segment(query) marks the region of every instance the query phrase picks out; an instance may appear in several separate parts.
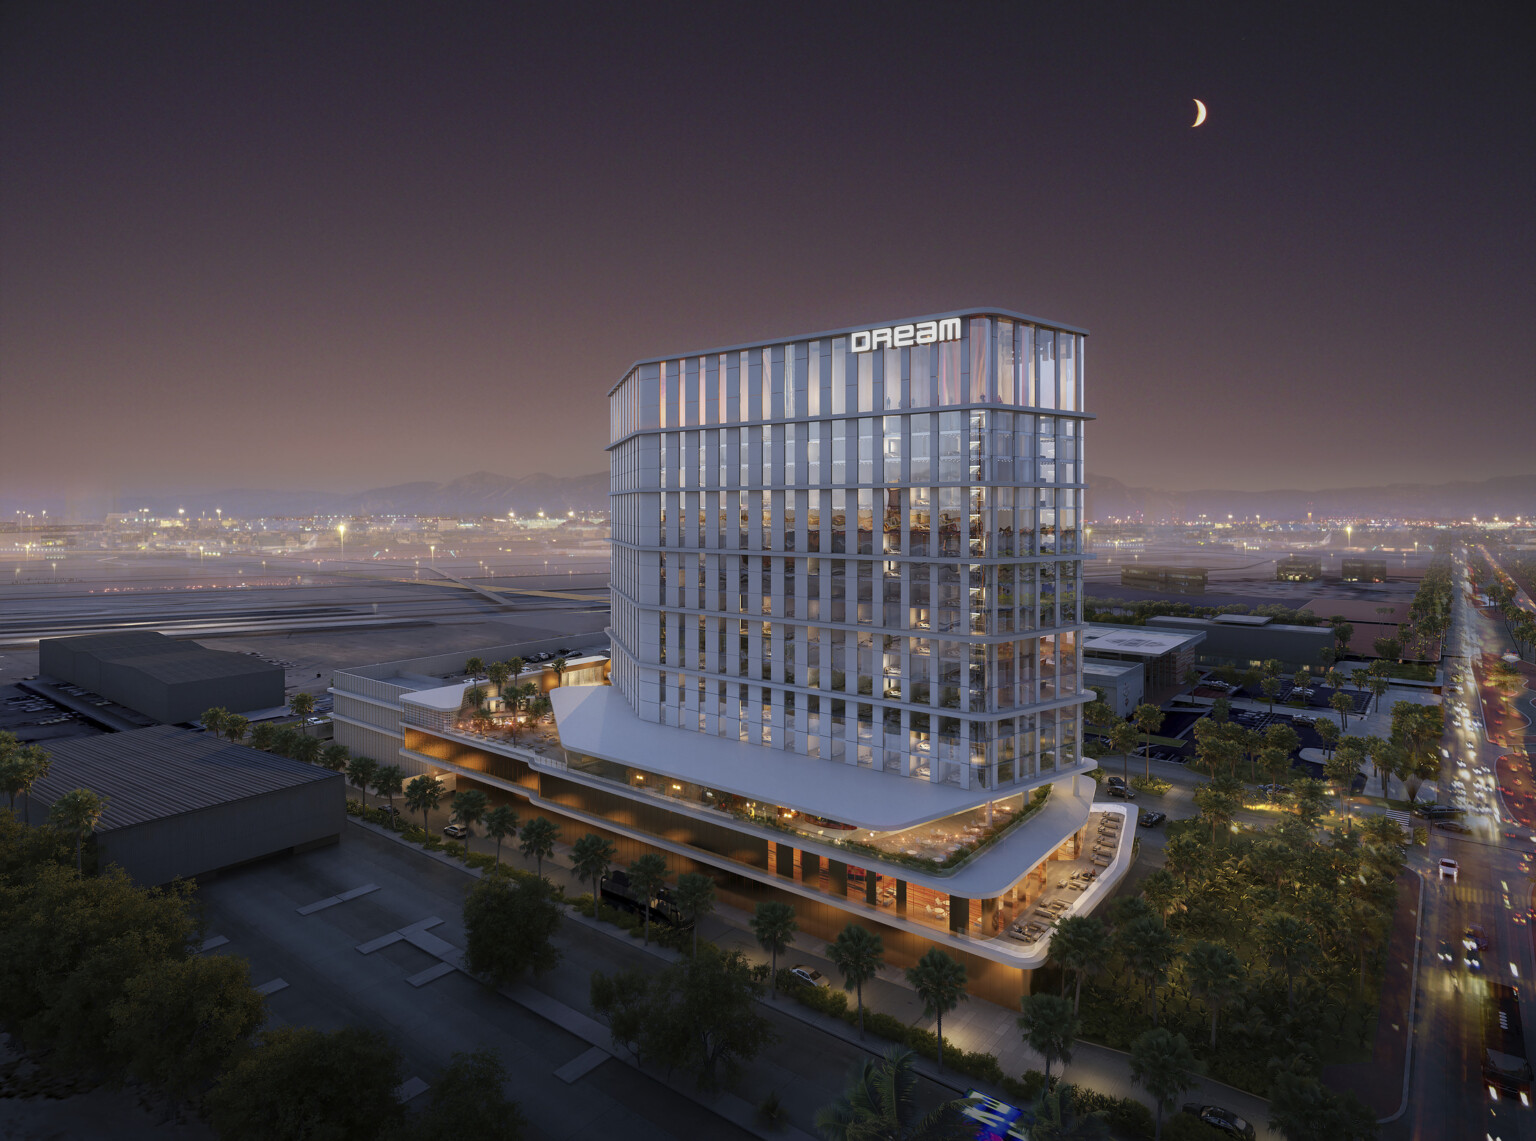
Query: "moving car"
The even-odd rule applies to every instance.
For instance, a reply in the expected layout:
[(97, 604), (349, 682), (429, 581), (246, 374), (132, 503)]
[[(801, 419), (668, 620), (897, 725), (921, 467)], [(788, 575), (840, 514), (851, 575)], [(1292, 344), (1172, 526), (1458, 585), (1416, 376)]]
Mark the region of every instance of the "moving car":
[(467, 830), (464, 826), (457, 824), (448, 824), (443, 829), (444, 835), (454, 839), (462, 839), (466, 838), (468, 834)]
[(1463, 933), (1463, 944), (1467, 949), (1487, 950), (1489, 946), (1486, 930), (1480, 925), (1474, 924), (1468, 926)]
[(1430, 820), (1443, 819), (1461, 815), (1463, 810), (1452, 806), (1433, 803), (1414, 803), (1414, 813)]
[(1439, 879), (1451, 878), (1454, 882), (1459, 882), (1459, 862), (1453, 859), (1443, 857), (1438, 861)]
[(1254, 1126), (1230, 1110), (1217, 1106), (1188, 1103), (1183, 1106), (1183, 1112), (1194, 1116), (1207, 1125), (1230, 1137), (1242, 1139), (1246, 1141), (1254, 1141), (1256, 1134)]
[(790, 968), (790, 974), (797, 981), (805, 985), (816, 987), (830, 987), (830, 982), (823, 974), (814, 968), (803, 964), (799, 964)]
[(1131, 800), (1137, 799), (1134, 791), (1123, 785), (1109, 785), (1106, 790), (1110, 797)]
[(1449, 941), (1442, 940), (1439, 945), (1437, 953), (1437, 958), (1439, 962), (1448, 967), (1454, 966), (1456, 959), (1455, 951), (1452, 945)]
[(1166, 818), (1166, 814), (1159, 811), (1150, 811), (1140, 815), (1138, 822), (1139, 826), (1145, 828), (1151, 828), (1163, 822)]
[(1437, 821), (1435, 826), (1444, 831), (1462, 834), (1472, 834), (1472, 829), (1458, 821), (1449, 819)]

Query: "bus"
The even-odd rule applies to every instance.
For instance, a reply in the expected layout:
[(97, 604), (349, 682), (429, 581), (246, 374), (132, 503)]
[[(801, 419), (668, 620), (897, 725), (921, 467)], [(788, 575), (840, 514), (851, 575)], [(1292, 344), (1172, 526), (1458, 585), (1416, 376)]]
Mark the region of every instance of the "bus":
[[(643, 917), (648, 907), (631, 885), (627, 872), (622, 869), (613, 869), (600, 882), (600, 896), (603, 903)], [(678, 930), (687, 930), (691, 927), (678, 907), (671, 889), (666, 887), (661, 887), (654, 898), (649, 901), (650, 920), (654, 923), (660, 923)]]
[(1489, 997), (1485, 1015), (1482, 1077), (1494, 1102), (1504, 1096), (1517, 1097), (1522, 1106), (1529, 1106), (1533, 1073), (1527, 1055), (1517, 987), (1495, 981), (1489, 985)]

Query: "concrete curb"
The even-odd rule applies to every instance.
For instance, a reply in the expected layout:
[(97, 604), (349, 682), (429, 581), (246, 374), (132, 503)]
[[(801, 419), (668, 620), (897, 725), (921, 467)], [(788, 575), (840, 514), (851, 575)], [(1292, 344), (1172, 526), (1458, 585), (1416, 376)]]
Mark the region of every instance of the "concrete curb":
[(1405, 1053), (1402, 1100), (1400, 1106), (1392, 1115), (1378, 1120), (1378, 1124), (1385, 1125), (1394, 1122), (1403, 1116), (1408, 1106), (1415, 1031), (1418, 969), (1421, 955), (1420, 941), (1424, 914), (1424, 878), (1421, 872), (1413, 870), (1419, 881), (1419, 896), (1415, 930), (1413, 968), (1410, 986), (1410, 1004), (1407, 1022), (1407, 1045)]

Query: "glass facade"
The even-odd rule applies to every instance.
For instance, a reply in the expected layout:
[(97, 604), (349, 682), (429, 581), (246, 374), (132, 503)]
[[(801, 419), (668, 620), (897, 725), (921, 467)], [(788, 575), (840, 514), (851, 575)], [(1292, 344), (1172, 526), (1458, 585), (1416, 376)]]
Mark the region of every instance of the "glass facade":
[(813, 337), (638, 364), (611, 393), (613, 683), (640, 718), (907, 778), (999, 791), (1077, 766), (1083, 692), (1080, 661), (1084, 334), (993, 312), (964, 314), (956, 341), (855, 352), (849, 334)]

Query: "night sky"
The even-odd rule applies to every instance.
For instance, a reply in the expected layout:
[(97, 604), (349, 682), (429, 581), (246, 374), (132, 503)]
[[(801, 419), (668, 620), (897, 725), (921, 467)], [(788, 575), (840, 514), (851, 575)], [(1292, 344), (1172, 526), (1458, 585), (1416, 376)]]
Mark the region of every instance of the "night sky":
[[(1089, 470), (1139, 485), (1252, 489), (1475, 479), (1536, 469), (1536, 299), (1531, 208), (1536, 204), (1535, 49), (1521, 5), (1249, 4), (620, 5), (12, 3), (0, 37), (0, 491), (10, 494), (246, 487), (352, 489), (474, 472), (576, 474), (605, 468), (606, 393), (634, 358), (971, 306), (1000, 306), (1088, 328)], [(1209, 105), (1209, 122), (1192, 131), (1195, 97)]]

